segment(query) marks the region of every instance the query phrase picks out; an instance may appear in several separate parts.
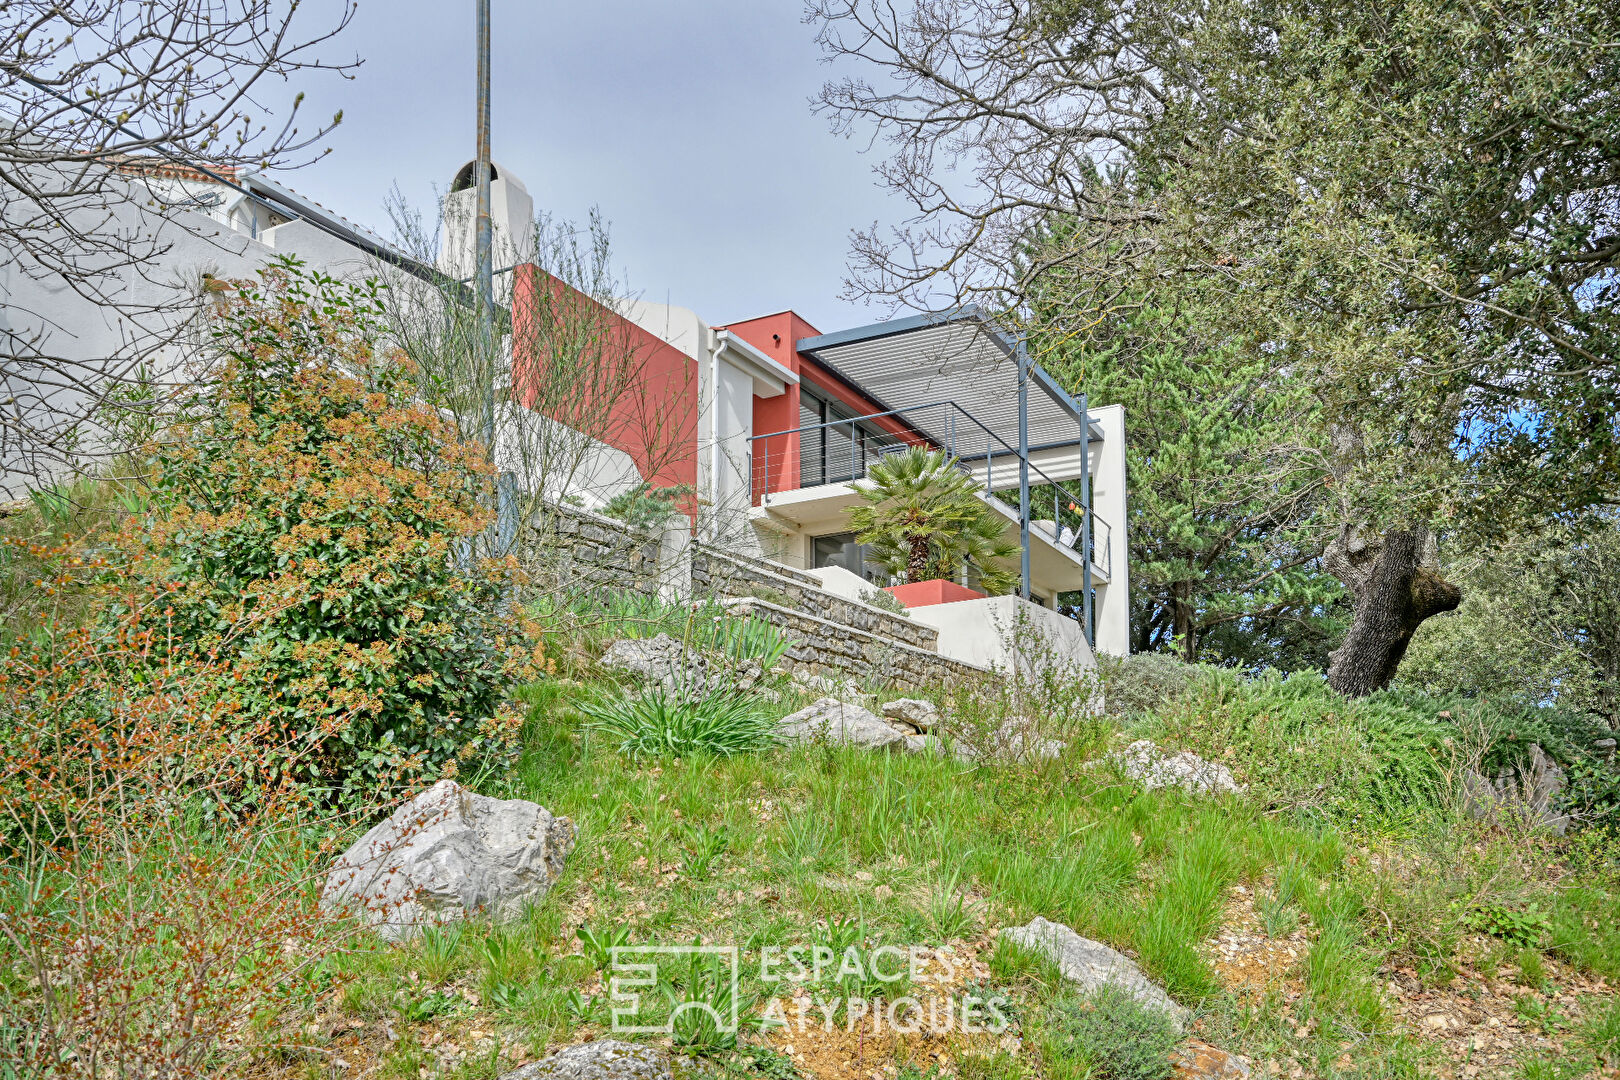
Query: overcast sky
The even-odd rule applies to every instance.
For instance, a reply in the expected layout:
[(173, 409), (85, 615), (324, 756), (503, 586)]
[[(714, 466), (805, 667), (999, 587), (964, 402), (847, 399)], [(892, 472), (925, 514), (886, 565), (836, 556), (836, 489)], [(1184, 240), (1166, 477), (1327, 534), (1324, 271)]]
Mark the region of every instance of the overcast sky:
[[(522, 180), (540, 209), (578, 220), (595, 204), (612, 224), (616, 263), (642, 298), (689, 306), (714, 325), (793, 307), (825, 332), (876, 320), (883, 311), (839, 301), (851, 228), (896, 220), (904, 210), (876, 187), (864, 142), (834, 137), (807, 102), (829, 74), (796, 0), (593, 0), (584, 4), (493, 0), (493, 158)], [(473, 0), (363, 0), (351, 28), (333, 45), (365, 59), (353, 82), (311, 85), (311, 105), (342, 107), (346, 118), (332, 139), (333, 155), (310, 167), (283, 175), (284, 182), (347, 217), (388, 235), (383, 197), (395, 182), (412, 202), (426, 207), (474, 151), (475, 52)]]

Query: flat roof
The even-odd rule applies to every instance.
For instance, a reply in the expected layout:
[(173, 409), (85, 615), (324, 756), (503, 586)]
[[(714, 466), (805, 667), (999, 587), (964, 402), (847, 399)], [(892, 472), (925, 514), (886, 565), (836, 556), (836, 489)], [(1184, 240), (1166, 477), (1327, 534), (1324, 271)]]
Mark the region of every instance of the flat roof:
[[(951, 400), (1014, 448), (1018, 441), (1018, 342), (975, 307), (968, 306), (945, 313), (914, 316), (799, 340), (795, 348), (880, 404), (884, 410), (900, 411)], [(1028, 446), (1033, 447), (1080, 443), (1085, 420), (1081, 407), (1044, 369), (1031, 362), (1028, 401)], [(905, 417), (908, 423), (943, 445), (945, 432), (936, 431), (944, 417)], [(1092, 425), (1091, 437), (1100, 437), (1100, 431)]]

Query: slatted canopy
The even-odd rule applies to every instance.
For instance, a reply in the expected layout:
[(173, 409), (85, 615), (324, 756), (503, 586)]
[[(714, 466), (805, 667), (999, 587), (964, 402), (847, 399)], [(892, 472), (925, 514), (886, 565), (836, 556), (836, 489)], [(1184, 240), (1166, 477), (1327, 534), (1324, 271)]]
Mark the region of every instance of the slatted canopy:
[[(968, 307), (942, 315), (916, 316), (799, 340), (795, 347), (888, 411), (905, 411), (950, 400), (989, 429), (1010, 449), (1019, 447), (1018, 409), (1019, 367), (1018, 344), (976, 309)], [(1040, 366), (1032, 364), (1027, 410), (1029, 450), (1075, 444), (1082, 441), (1083, 411)], [(939, 444), (946, 444), (945, 409), (904, 416), (906, 422)], [(973, 438), (959, 420), (955, 432), (968, 454)]]

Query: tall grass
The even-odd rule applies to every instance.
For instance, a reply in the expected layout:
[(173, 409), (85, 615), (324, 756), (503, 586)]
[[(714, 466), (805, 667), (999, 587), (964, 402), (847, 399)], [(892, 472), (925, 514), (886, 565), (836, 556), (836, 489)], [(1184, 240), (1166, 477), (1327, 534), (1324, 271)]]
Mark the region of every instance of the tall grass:
[(580, 710), (590, 719), (590, 730), (606, 739), (620, 753), (636, 757), (678, 757), (696, 754), (726, 756), (763, 750), (775, 743), (775, 722), (764, 715), (757, 701), (728, 690), (693, 699), (656, 688), (643, 693), (583, 704)]

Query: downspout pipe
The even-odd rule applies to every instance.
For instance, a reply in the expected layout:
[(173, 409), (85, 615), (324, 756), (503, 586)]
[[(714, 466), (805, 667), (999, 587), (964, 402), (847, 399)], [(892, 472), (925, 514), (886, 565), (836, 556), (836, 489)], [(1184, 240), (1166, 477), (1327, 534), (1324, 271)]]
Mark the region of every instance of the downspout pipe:
[(710, 355), (711, 435), (710, 464), (710, 518), (709, 529), (711, 541), (715, 540), (719, 535), (721, 445), (720, 392), (720, 375), (721, 353), (726, 346), (726, 336), (721, 333), (715, 333)]

